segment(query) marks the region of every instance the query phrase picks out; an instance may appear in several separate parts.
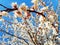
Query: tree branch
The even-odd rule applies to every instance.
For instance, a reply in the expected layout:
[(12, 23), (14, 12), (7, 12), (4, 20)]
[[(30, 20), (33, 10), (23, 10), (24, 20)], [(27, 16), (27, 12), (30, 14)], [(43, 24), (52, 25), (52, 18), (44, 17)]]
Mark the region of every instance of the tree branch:
[(36, 44), (32, 38), (32, 37), (29, 31), (27, 31), (28, 35), (30, 36), (31, 40), (34, 44), (35, 45), (36, 45)]
[(0, 31), (9, 35), (15, 37), (19, 39), (24, 40), (24, 42), (28, 43), (26, 44), (29, 45), (29, 44), (24, 38), (20, 37), (17, 36), (5, 31), (4, 30), (0, 28)]

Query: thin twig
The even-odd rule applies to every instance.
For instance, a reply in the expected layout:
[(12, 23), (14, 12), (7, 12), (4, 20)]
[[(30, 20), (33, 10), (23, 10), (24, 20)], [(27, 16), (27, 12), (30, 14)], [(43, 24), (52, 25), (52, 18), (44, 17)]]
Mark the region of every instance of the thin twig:
[(35, 45), (36, 45), (36, 44), (32, 38), (33, 38), (30, 33), (31, 32), (27, 31), (31, 39), (34, 44)]
[(5, 9), (9, 9), (7, 7), (1, 4), (0, 5), (0, 6), (4, 7)]
[(2, 11), (11, 12), (16, 10), (18, 9), (4, 9), (6, 10), (1, 10), (2, 13)]

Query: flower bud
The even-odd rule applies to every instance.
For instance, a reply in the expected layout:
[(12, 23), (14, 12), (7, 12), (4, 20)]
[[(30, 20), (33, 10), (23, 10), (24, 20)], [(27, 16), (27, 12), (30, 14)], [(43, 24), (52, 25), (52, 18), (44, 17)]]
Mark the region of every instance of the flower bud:
[(34, 3), (34, 8), (35, 10), (38, 9), (38, 0), (33, 0), (30, 2)]
[(15, 2), (16, 3), (12, 3), (12, 7), (15, 9), (17, 9), (17, 3)]
[(26, 7), (25, 3), (22, 3), (20, 8), (22, 9), (20, 10), (27, 11), (27, 5)]
[(19, 11), (17, 10), (14, 12), (17, 17), (22, 17), (22, 13)]

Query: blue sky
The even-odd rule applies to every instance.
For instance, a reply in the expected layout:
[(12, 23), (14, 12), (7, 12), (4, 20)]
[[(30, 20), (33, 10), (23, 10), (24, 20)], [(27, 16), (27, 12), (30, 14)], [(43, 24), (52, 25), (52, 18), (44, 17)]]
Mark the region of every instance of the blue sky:
[[(19, 5), (24, 2), (27, 4), (25, 5), (31, 6), (32, 5), (31, 0), (19, 0), (21, 1), (17, 0), (0, 0), (0, 4), (2, 4), (10, 8), (11, 8), (11, 3), (13, 2), (17, 2), (18, 4)], [(0, 7), (0, 11), (2, 8), (3, 7)]]
[[(11, 8), (11, 3), (13, 2), (17, 2), (19, 5), (24, 2), (27, 4), (25, 5), (31, 6), (32, 5), (31, 0), (0, 0), (0, 4), (2, 4), (10, 8)], [(58, 0), (50, 0), (54, 3), (53, 4), (55, 11), (58, 3)], [(3, 9), (0, 5), (0, 10)], [(44, 0), (47, 1), (49, 0)]]

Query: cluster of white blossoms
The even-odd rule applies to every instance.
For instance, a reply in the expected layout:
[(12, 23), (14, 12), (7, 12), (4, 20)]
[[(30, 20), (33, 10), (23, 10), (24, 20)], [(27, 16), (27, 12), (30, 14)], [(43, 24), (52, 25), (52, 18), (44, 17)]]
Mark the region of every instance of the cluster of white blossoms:
[[(40, 9), (39, 7), (41, 6), (37, 4), (41, 3), (43, 2), (39, 2), (42, 0), (32, 0), (33, 5), (32, 8), (28, 8), (28, 6), (24, 3), (22, 3), (19, 7), (16, 2), (14, 3), (12, 3), (12, 9), (18, 9), (12, 12), (15, 14), (13, 14), (14, 16), (9, 15), (6, 17), (10, 16), (13, 18), (8, 17), (13, 20), (10, 22), (5, 20), (5, 22), (3, 22), (3, 23), (5, 27), (5, 30), (8, 32), (5, 32), (6, 34), (7, 35), (3, 34), (5, 35), (1, 37), (5, 38), (9, 38), (12, 39), (6, 42), (3, 42), (2, 45), (6, 43), (9, 45), (9, 44), (14, 45), (56, 45), (60, 44), (60, 38), (57, 36), (59, 35), (58, 32), (58, 19), (57, 15), (53, 10), (49, 10), (49, 8), (50, 7), (46, 6)], [(4, 15), (9, 14), (7, 12), (3, 11), (4, 12), (0, 12), (0, 15), (6, 16)], [(17, 18), (21, 18), (22, 20), (20, 23)], [(47, 15), (46, 17), (44, 14), (45, 12)], [(32, 16), (35, 15), (36, 15), (36, 17)], [(13, 31), (13, 35), (12, 33)], [(39, 9), (41, 10), (38, 10)], [(8, 24), (5, 24), (6, 23)], [(9, 35), (11, 36), (8, 36)]]
[[(14, 16), (16, 17), (18, 17), (23, 18), (21, 17), (28, 18), (30, 16), (28, 10), (27, 12), (28, 5), (27, 7), (25, 3), (22, 3), (18, 8), (19, 9), (14, 11)], [(16, 3), (12, 3), (12, 6), (16, 8), (17, 8), (17, 5)], [(23, 13), (24, 11), (24, 15)]]
[(50, 22), (51, 20), (51, 23), (56, 22), (58, 20), (58, 16), (55, 12), (51, 10), (51, 11), (48, 12), (48, 18)]

